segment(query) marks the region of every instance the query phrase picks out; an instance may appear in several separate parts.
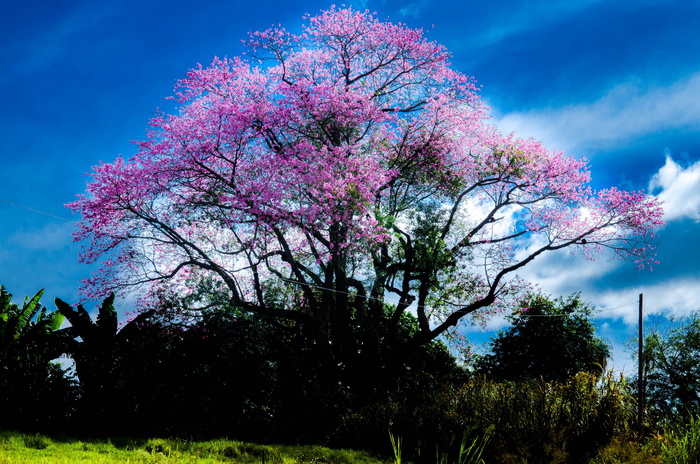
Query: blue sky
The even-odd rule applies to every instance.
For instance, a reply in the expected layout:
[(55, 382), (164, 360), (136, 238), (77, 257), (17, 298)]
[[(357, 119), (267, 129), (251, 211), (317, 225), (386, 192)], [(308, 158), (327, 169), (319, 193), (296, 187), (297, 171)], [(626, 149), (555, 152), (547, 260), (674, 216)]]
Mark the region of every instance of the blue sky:
[[(602, 311), (597, 317), (601, 335), (615, 344), (616, 367), (628, 369), (633, 365), (619, 345), (635, 332), (638, 293), (644, 293), (648, 314), (669, 311), (682, 314), (700, 308), (700, 223), (700, 2), (693, 0), (646, 0), (502, 1), (497, 2), (364, 0), (345, 3), (377, 12), (379, 17), (426, 29), (428, 37), (445, 45), (453, 54), (453, 67), (479, 81), (483, 98), (491, 107), (494, 122), (504, 131), (543, 140), (546, 146), (590, 159), (594, 187), (617, 186), (626, 189), (645, 189), (665, 200), (668, 224), (660, 233), (658, 256), (661, 263), (652, 271), (637, 272), (632, 265), (602, 260), (589, 263), (562, 253), (539, 260), (525, 274), (554, 296), (579, 292)], [(77, 262), (78, 246), (72, 243), (73, 216), (62, 206), (84, 190), (90, 166), (135, 152), (130, 141), (144, 139), (148, 121), (157, 109), (172, 110), (173, 84), (198, 63), (208, 64), (214, 56), (238, 56), (246, 33), (280, 23), (290, 30), (299, 30), (304, 13), (315, 13), (331, 4), (323, 1), (88, 1), (3, 2), (0, 8), (0, 98), (5, 108), (0, 117), (0, 280), (18, 300), (45, 287), (47, 304), (55, 297), (75, 302), (80, 279), (91, 271)], [(488, 337), (481, 332), (468, 331), (476, 342)]]

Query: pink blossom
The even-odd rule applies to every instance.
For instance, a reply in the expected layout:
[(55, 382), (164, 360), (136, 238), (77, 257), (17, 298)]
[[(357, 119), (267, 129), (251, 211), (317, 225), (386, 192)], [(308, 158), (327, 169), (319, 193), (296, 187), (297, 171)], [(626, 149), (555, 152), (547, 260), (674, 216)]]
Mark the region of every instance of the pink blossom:
[(426, 39), (422, 31), (382, 21), (367, 12), (335, 7), (304, 19), (309, 22), (300, 35), (290, 34), (282, 26), (251, 34), (247, 44), (255, 63), (239, 58), (215, 58), (210, 65), (195, 67), (178, 84), (175, 98), (181, 105), (178, 114), (153, 117), (147, 140), (138, 143), (135, 156), (94, 167), (86, 192), (68, 206), (83, 216), (74, 238), (84, 243), (82, 261), (102, 264), (96, 276), (85, 282), (84, 291), (92, 297), (145, 284), (147, 299), (173, 293), (206, 306), (217, 292), (240, 307), (297, 321), (350, 305), (383, 308), (383, 298), (392, 294), (400, 311), (415, 307), (424, 339), (432, 339), (469, 314), (485, 316), (516, 303), (529, 286), (517, 278), (517, 271), (545, 252), (567, 248), (589, 259), (608, 249), (643, 268), (655, 263), (654, 230), (662, 225), (662, 206), (642, 192), (624, 192), (614, 188), (593, 192), (587, 161), (547, 150), (539, 142), (501, 134), (491, 125), (473, 80), (451, 68), (446, 48)]

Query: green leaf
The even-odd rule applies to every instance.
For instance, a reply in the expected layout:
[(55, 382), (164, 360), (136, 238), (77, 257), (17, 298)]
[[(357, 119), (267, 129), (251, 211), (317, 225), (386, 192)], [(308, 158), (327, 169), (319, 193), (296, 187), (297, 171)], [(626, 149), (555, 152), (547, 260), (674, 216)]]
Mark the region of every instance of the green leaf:
[(113, 304), (115, 296), (113, 292), (103, 302), (99, 309), (97, 320), (97, 326), (103, 336), (115, 336), (118, 327), (117, 314)]
[(85, 340), (92, 339), (95, 334), (96, 326), (85, 309), (79, 304), (76, 310), (72, 306), (58, 298), (57, 297), (54, 301), (59, 313), (63, 315), (68, 320), (72, 327), (71, 332)]
[(40, 300), (44, 293), (44, 289), (40, 289), (29, 301), (25, 296), (25, 300), (21, 312), (18, 316), (15, 331), (16, 337), (18, 337), (29, 328), (30, 323), (41, 307)]

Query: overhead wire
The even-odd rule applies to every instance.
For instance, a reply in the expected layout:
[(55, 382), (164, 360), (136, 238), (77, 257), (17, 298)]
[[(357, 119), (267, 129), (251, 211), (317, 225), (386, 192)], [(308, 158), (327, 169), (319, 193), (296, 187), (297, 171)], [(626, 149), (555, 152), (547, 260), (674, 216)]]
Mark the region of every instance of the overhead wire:
[[(357, 293), (349, 292), (336, 289), (330, 288), (315, 284), (303, 282), (294, 279), (282, 278), (283, 281), (294, 284), (303, 285), (321, 290), (347, 295), (357, 295)], [(517, 316), (520, 317), (571, 317), (571, 314), (551, 314), (533, 315), (521, 314)], [(638, 299), (637, 301), (618, 306), (611, 308), (605, 308), (600, 312), (609, 311), (635, 305), (638, 303)], [(364, 296), (364, 300), (383, 301), (383, 299)]]
[[(50, 217), (59, 220), (76, 224), (79, 222), (62, 217), (20, 204), (8, 201), (0, 198), (0, 202), (19, 208)], [(356, 293), (341, 291), (341, 290), (329, 288), (314, 284), (302, 282), (296, 280), (283, 278), (282, 280), (290, 283), (302, 285), (336, 293), (348, 295), (356, 295)], [(571, 315), (563, 314), (552, 314), (532, 315), (522, 314), (517, 317), (571, 317)], [(604, 311), (609, 311), (630, 306), (637, 304), (639, 300), (635, 302), (626, 304), (610, 308), (605, 308)], [(383, 299), (364, 296), (364, 300), (383, 301)], [(643, 310), (647, 317), (649, 314), (644, 307)]]
[(0, 202), (19, 208), (27, 210), (32, 212), (50, 217), (67, 222), (72, 223), (78, 223), (76, 221), (59, 216), (49, 213), (33, 208), (27, 206), (1, 199), (0, 198)]

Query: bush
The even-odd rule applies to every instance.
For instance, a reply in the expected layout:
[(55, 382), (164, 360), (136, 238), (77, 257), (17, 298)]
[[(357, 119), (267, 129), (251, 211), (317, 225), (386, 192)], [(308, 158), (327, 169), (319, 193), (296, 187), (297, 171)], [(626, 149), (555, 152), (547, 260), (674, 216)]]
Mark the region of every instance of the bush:
[(523, 309), (516, 311), (510, 318), (512, 325), (508, 330), (499, 332), (491, 341), (488, 352), (475, 360), (474, 365), (477, 372), (493, 380), (508, 381), (520, 381), (530, 379), (542, 379), (550, 381), (564, 381), (580, 372), (602, 374), (610, 353), (609, 348), (602, 340), (595, 336), (595, 325), (590, 319), (593, 309), (581, 300), (577, 293), (565, 300), (561, 298), (555, 299), (539, 295), (530, 296), (523, 304)]
[(696, 463), (700, 462), (700, 419), (696, 416), (691, 416), (687, 425), (679, 427), (670, 427), (665, 431), (664, 438), (660, 443), (661, 452), (664, 464), (681, 464)]
[(600, 379), (593, 375), (581, 373), (566, 382), (559, 383), (540, 381), (508, 382), (500, 383), (479, 378), (471, 379), (459, 392), (453, 414), (460, 418), (462, 428), (472, 427), (481, 430), (493, 430), (486, 454), (493, 463), (533, 464), (586, 463), (611, 441), (614, 436), (626, 434), (634, 411), (634, 403), (623, 380), (616, 380), (609, 374)]
[(615, 437), (608, 445), (601, 449), (599, 453), (589, 464), (662, 464), (661, 458), (647, 446), (645, 446), (637, 441), (624, 437)]

